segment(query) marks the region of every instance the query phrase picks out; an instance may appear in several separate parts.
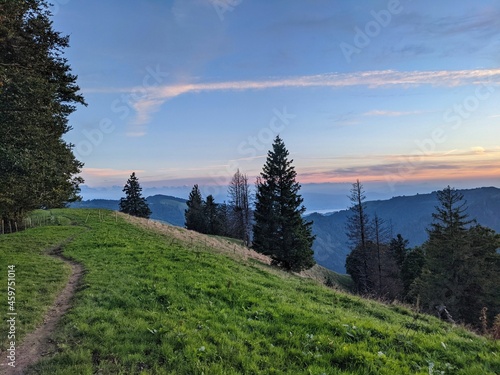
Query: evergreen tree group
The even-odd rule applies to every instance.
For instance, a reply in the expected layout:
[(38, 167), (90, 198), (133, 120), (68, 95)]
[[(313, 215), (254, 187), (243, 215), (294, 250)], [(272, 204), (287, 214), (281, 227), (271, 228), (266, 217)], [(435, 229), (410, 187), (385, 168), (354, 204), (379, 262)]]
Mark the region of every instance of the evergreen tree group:
[(63, 56), (63, 52), (69, 45), (68, 38), (53, 30), (47, 2), (42, 0), (2, 1), (0, 5), (0, 122), (2, 129), (0, 140), (0, 219), (8, 221), (18, 220), (31, 210), (38, 208), (63, 207), (66, 202), (78, 200), (79, 184), (83, 182), (82, 178), (76, 176), (84, 165), (76, 159), (72, 151), (73, 145), (64, 141), (63, 137), (71, 128), (68, 123), (68, 117), (75, 109), (75, 105), (85, 103), (76, 84), (76, 76), (72, 74), (68, 62)]
[(230, 237), (234, 237), (229, 229), (228, 220), (229, 211), (226, 204), (218, 204), (212, 195), (208, 195), (205, 200), (204, 200), (198, 185), (196, 183), (191, 190), (187, 203), (187, 208), (185, 211), (185, 226), (187, 229), (196, 231), (200, 233), (212, 235), (218, 235)]
[(446, 310), (447, 319), (479, 327), (482, 323), (479, 318), (492, 322), (500, 312), (500, 255), (497, 251), (500, 247), (500, 236), (490, 229), (482, 226), (469, 219), (466, 204), (461, 193), (449, 186), (437, 193), (438, 206), (433, 216), (434, 221), (428, 231), (428, 240), (421, 246), (410, 249), (407, 241), (399, 234), (389, 241), (380, 239), (380, 223), (376, 215), (374, 220), (370, 221), (364, 206), (364, 193), (358, 180), (351, 191), (352, 213), (347, 225), (347, 233), (351, 241), (351, 251), (346, 260), (346, 270), (350, 274), (359, 293), (390, 300), (396, 299), (419, 304), (420, 308), (429, 313), (441, 313)]
[(125, 197), (121, 198), (119, 204), (119, 211), (126, 213), (133, 216), (145, 218), (150, 218), (151, 212), (146, 200), (141, 193), (142, 189), (134, 172), (133, 172), (123, 188), (123, 192), (125, 193)]
[(196, 183), (190, 193), (187, 203), (188, 207), (185, 212), (185, 228), (197, 231), (201, 233), (224, 236), (241, 240), (245, 245), (249, 245), (249, 239), (251, 235), (249, 231), (251, 211), (250, 206), (250, 194), (247, 176), (241, 173), (238, 169), (233, 176), (231, 183), (228, 189), (228, 195), (230, 199), (229, 204), (223, 203), (216, 203), (213, 195), (208, 195), (204, 200), (198, 185)]
[(308, 222), (302, 217), (305, 211), (302, 198), (299, 193), (300, 185), (296, 180), (296, 173), (282, 139), (278, 135), (273, 144), (273, 149), (269, 151), (267, 160), (263, 168), (261, 175), (257, 180), (255, 202), (255, 208), (252, 222), (252, 211), (250, 207), (250, 190), (247, 176), (237, 170), (232, 179), (229, 187), (228, 194), (230, 199), (229, 204), (216, 204), (211, 194), (204, 200), (197, 184), (190, 193), (185, 214), (185, 228), (203, 233), (220, 235), (240, 239), (246, 245), (252, 244), (253, 249), (271, 257), (273, 264), (290, 271), (300, 271), (312, 267), (315, 263), (313, 256), (312, 244), (315, 238), (312, 234), (312, 222)]
[(466, 203), (461, 193), (449, 186), (438, 193), (438, 200), (440, 204), (433, 215), (434, 222), (428, 232), (429, 237), (422, 247), (425, 254), (425, 262), (421, 274), (413, 286), (413, 293), (419, 296), (423, 307), (430, 312), (438, 306), (445, 306), (454, 320), (479, 327), (481, 311), (486, 306), (490, 323), (500, 311), (500, 255), (497, 251), (500, 247), (500, 236), (490, 229), (482, 226), (469, 219)]

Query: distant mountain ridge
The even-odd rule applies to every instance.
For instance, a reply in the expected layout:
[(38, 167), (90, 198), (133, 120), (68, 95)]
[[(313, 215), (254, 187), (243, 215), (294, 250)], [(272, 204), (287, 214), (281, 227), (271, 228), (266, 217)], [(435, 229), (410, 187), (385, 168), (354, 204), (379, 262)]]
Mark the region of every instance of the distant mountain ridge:
[[(366, 202), (366, 211), (372, 218), (375, 213), (392, 227), (392, 236), (399, 234), (410, 241), (410, 247), (421, 245), (427, 238), (426, 230), (432, 222), (432, 214), (438, 204), (436, 192), (426, 194), (419, 194), (412, 196), (402, 196), (384, 200), (370, 201)], [(346, 220), (350, 214), (349, 210), (344, 210), (325, 215), (315, 213), (308, 215), (308, 219), (313, 221), (313, 233), (317, 236), (313, 246), (316, 260), (320, 265), (340, 273), (345, 273), (345, 259), (350, 250), (348, 246), (348, 240), (345, 232)], [(476, 219), (479, 224), (500, 232), (500, 189), (493, 187), (486, 187), (474, 189), (458, 190), (467, 202), (469, 219)]]
[[(152, 212), (150, 219), (162, 221), (177, 226), (184, 227), (185, 220), (184, 213), (187, 207), (185, 199), (160, 194), (158, 195), (150, 196), (146, 198), (148, 204)], [(97, 208), (115, 210), (119, 210), (119, 200), (97, 199), (82, 201), (73, 203), (69, 206), (72, 208)]]

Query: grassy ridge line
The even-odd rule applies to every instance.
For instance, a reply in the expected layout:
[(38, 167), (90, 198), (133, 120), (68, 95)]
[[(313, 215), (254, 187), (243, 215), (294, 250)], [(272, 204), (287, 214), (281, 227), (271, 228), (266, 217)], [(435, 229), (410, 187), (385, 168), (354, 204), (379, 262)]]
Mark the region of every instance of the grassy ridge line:
[(237, 240), (215, 236), (209, 236), (205, 235), (179, 227), (151, 220), (135, 217), (121, 213), (117, 213), (117, 215), (128, 222), (145, 229), (158, 233), (167, 237), (169, 241), (176, 240), (189, 247), (194, 248), (200, 251), (208, 251), (222, 253), (239, 260), (243, 260), (254, 259), (266, 264), (271, 264), (271, 258), (240, 245)]
[[(7, 265), (15, 265), (15, 289), (16, 335), (16, 342), (20, 341), (25, 335), (41, 323), (45, 314), (57, 295), (67, 282), (70, 274), (70, 267), (63, 262), (47, 255), (53, 250), (64, 244), (71, 238), (85, 231), (85, 228), (76, 226), (45, 226), (7, 235), (0, 236), (0, 284), (2, 289), (0, 295), (0, 309), (2, 320), (8, 312), (7, 297)], [(5, 350), (9, 341), (7, 337), (8, 327), (5, 323), (0, 328), (0, 352)], [(4, 357), (0, 361), (4, 363)]]
[(388, 307), (318, 286), (316, 282), (284, 273), (250, 261), (233, 259), (224, 255), (190, 249), (190, 245), (134, 226), (111, 213), (99, 214), (97, 210), (62, 210), (58, 213), (91, 227), (65, 247), (65, 254), (84, 264), (87, 273), (75, 300), (75, 306), (65, 317), (54, 337), (59, 353), (37, 365), (30, 373), (45, 374), (368, 374), (423, 374), (486, 375), (500, 373), (499, 344), (442, 323), (430, 316), (415, 316), (399, 306)]
[[(121, 213), (117, 214), (127, 221), (146, 229), (151, 230), (167, 237), (167, 241), (179, 240), (190, 248), (194, 248), (200, 251), (209, 251), (217, 253), (221, 253), (238, 260), (244, 260), (253, 259), (263, 264), (271, 265), (271, 260), (269, 257), (259, 253), (242, 245), (239, 240), (216, 236), (209, 236), (175, 226), (146, 219), (135, 217)], [(313, 279), (323, 284), (328, 277), (334, 284), (333, 286), (340, 290), (350, 291), (353, 285), (349, 276), (336, 273), (316, 264), (313, 268), (302, 272), (298, 275)]]

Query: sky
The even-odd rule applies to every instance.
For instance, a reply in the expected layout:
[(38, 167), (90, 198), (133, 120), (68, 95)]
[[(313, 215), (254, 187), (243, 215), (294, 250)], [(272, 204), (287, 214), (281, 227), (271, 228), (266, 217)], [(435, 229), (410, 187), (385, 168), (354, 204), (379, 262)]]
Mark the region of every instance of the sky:
[(165, 192), (185, 198), (194, 184), (202, 185), (202, 192), (223, 200), (230, 179), (238, 167), (254, 183), (277, 134), (284, 140), (302, 185), (307, 204), (316, 209), (344, 208), (351, 183), (361, 180), (370, 199), (434, 191), (449, 185), (459, 188), (500, 185), (500, 4), (499, 0), (455, 1), (375, 0), (367, 1), (327, 0), (119, 0), (52, 0), (54, 29), (70, 36), (70, 46), (65, 53), (88, 105), (79, 107), (69, 119), (73, 129), (65, 139), (75, 145), (75, 156), (85, 164), (82, 174), (86, 181), (82, 191), (84, 199), (117, 197), (130, 174), (135, 171), (146, 193)]

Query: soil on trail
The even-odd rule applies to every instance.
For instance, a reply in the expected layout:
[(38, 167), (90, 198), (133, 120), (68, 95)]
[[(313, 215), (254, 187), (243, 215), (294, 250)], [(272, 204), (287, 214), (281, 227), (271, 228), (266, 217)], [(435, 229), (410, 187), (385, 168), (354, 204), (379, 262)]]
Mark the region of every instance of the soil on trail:
[(44, 318), (43, 323), (34, 331), (26, 335), (19, 346), (16, 349), (16, 357), (15, 368), (7, 365), (6, 360), (7, 352), (0, 353), (2, 360), (0, 368), (0, 375), (19, 375), (24, 374), (28, 367), (38, 362), (45, 356), (53, 354), (57, 349), (50, 338), (56, 327), (60, 319), (68, 310), (71, 306), (71, 302), (72, 298), (75, 293), (84, 272), (83, 266), (62, 256), (62, 247), (59, 247), (50, 253), (50, 255), (62, 260), (71, 267), (71, 274), (68, 282), (64, 288), (60, 293)]

